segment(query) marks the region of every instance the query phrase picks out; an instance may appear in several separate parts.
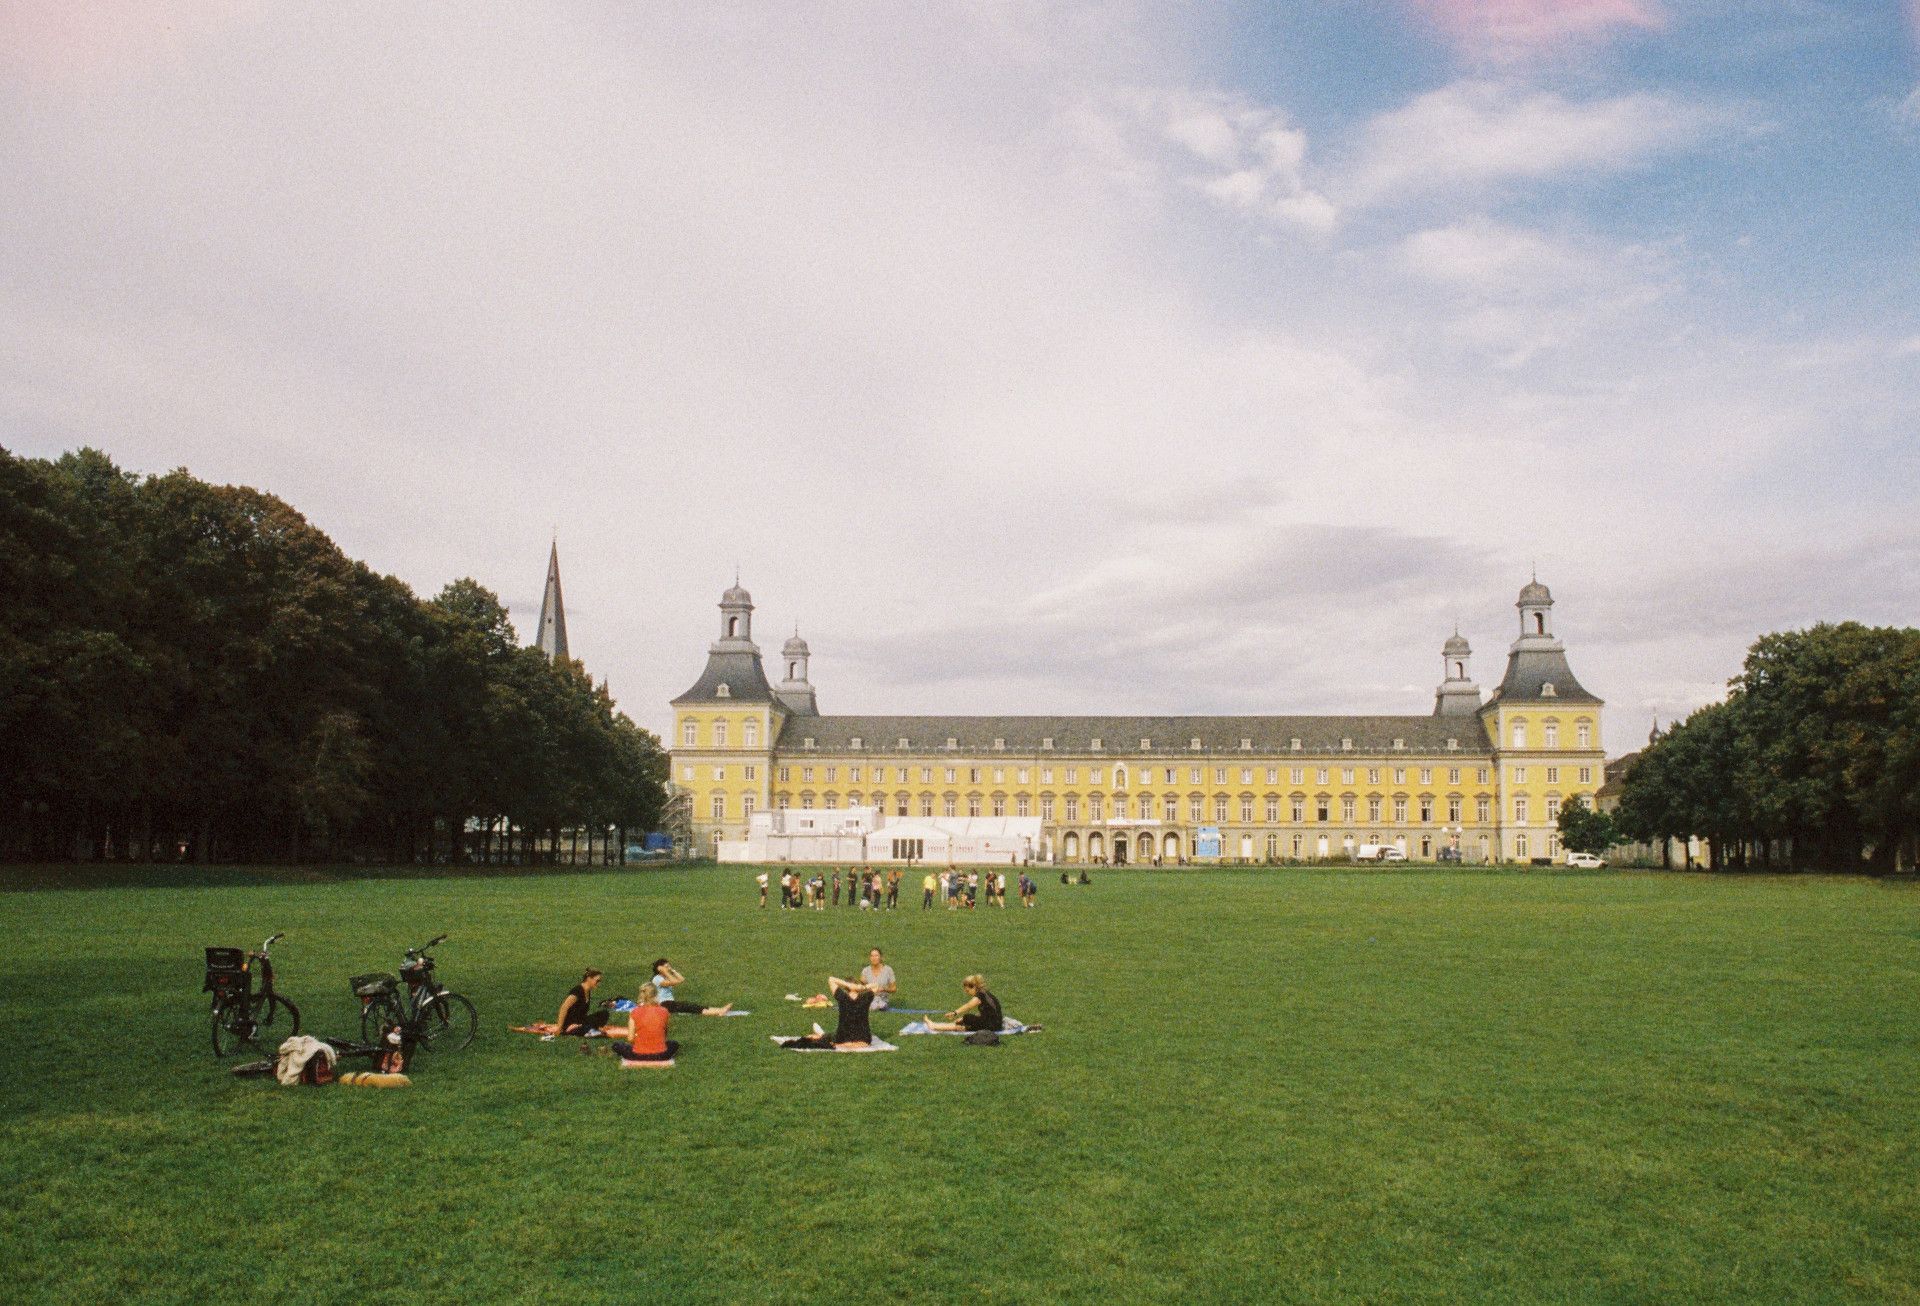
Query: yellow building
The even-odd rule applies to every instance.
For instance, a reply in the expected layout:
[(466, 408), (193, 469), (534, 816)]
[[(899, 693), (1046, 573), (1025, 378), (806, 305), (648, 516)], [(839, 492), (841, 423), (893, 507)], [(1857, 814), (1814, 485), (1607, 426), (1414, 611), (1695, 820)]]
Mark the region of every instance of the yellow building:
[(1521, 626), (1501, 683), (1484, 702), (1470, 675), (1471, 648), (1457, 632), (1443, 646), (1443, 676), (1431, 714), (1398, 716), (830, 716), (820, 714), (809, 675), (810, 650), (797, 633), (783, 645), (778, 684), (770, 681), (751, 633), (752, 599), (738, 584), (722, 595), (722, 628), (698, 682), (673, 701), (672, 782), (691, 799), (696, 846), (704, 852), (723, 840), (744, 839), (754, 812), (774, 808), (878, 807), (891, 817), (1022, 816), (1042, 820), (1041, 857), (1062, 862), (1159, 863), (1216, 859), (1237, 862), (1340, 859), (1394, 846), (1412, 860), (1521, 861), (1559, 857), (1556, 822), (1562, 801), (1592, 798), (1604, 781), (1600, 700), (1579, 685), (1550, 626), (1551, 594), (1536, 580), (1522, 589), (1517, 605)]

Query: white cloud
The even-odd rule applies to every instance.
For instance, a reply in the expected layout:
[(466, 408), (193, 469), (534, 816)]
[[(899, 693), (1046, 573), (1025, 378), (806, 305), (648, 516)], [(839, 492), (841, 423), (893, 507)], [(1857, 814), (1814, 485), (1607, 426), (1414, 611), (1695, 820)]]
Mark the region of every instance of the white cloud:
[(1123, 98), (1137, 123), (1185, 156), (1168, 163), (1168, 172), (1231, 212), (1283, 227), (1324, 234), (1336, 226), (1340, 213), (1332, 201), (1309, 185), (1306, 177), (1307, 133), (1289, 124), (1283, 112), (1238, 96), (1219, 93), (1161, 90), (1135, 93)]
[(1658, 153), (1692, 145), (1711, 129), (1731, 122), (1727, 112), (1657, 94), (1643, 93), (1582, 101), (1498, 81), (1474, 79), (1452, 83), (1372, 120), (1334, 195), (1351, 203), (1374, 203), (1517, 180), (1535, 180), (1572, 173), (1614, 171), (1630, 167)]
[(1592, 253), (1534, 231), (1512, 227), (1482, 219), (1417, 232), (1402, 242), (1400, 254), (1413, 274), (1441, 284), (1486, 293), (1544, 294), (1591, 285), (1605, 277), (1605, 269)]
[(1467, 55), (1503, 64), (1589, 46), (1629, 30), (1658, 30), (1666, 27), (1667, 18), (1661, 7), (1646, 0), (1411, 0), (1414, 9), (1429, 19)]

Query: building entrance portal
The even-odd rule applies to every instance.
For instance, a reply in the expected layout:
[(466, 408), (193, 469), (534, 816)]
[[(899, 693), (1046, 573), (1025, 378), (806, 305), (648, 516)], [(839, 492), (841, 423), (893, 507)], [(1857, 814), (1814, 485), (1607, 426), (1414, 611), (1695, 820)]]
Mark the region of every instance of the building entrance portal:
[(1127, 837), (1123, 834), (1114, 836), (1112, 863), (1116, 866), (1122, 866), (1128, 864), (1129, 858), (1129, 846)]

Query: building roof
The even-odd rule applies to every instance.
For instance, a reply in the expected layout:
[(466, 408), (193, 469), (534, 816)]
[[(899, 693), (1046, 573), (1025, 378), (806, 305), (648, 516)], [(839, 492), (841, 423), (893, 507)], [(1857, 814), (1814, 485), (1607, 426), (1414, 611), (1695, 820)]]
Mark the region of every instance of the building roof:
[(1600, 800), (1616, 798), (1622, 791), (1628, 776), (1641, 757), (1643, 749), (1606, 762), (1605, 767), (1605, 781), (1596, 793), (1596, 805)]
[[(774, 695), (766, 677), (758, 651), (749, 649), (734, 651), (711, 651), (703, 674), (693, 686), (672, 701), (673, 706), (695, 703), (762, 703), (774, 701)], [(721, 685), (726, 685), (727, 693), (723, 695), (719, 692)]]
[[(1250, 740), (1252, 752), (1289, 752), (1296, 737), (1303, 753), (1342, 753), (1342, 740), (1352, 740), (1351, 752), (1392, 752), (1396, 738), (1411, 752), (1445, 752), (1453, 739), (1459, 752), (1487, 753), (1491, 746), (1479, 719), (1435, 716), (834, 716), (795, 718), (786, 723), (776, 744), (781, 750), (800, 751), (810, 737), (816, 752), (886, 754), (947, 752), (947, 739), (955, 739), (955, 753), (1088, 753), (1097, 738), (1103, 754), (1129, 758), (1161, 759), (1242, 754), (1241, 740)], [(1005, 741), (1002, 750), (993, 748), (996, 738)], [(1142, 739), (1151, 741), (1151, 749), (1141, 750)], [(1196, 737), (1202, 742), (1199, 751), (1190, 746)]]
[[(1563, 648), (1556, 646), (1534, 648), (1518, 646), (1510, 653), (1504, 677), (1489, 699), (1489, 705), (1502, 699), (1532, 701), (1598, 704), (1602, 701), (1579, 684), (1572, 673)], [(1552, 685), (1552, 694), (1545, 692), (1548, 685)]]
[(1538, 605), (1551, 605), (1553, 601), (1548, 587), (1541, 583), (1536, 579), (1531, 580), (1520, 592), (1517, 604)]

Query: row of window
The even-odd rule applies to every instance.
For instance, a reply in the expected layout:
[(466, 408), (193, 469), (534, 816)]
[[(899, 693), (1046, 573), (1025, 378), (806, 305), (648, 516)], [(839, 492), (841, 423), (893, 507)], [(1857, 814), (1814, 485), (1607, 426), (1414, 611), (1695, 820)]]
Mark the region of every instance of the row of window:
[[(1306, 823), (1309, 811), (1318, 823), (1331, 823), (1337, 802), (1326, 795), (1313, 800), (1267, 798), (1263, 805), (1244, 795), (1235, 803), (1226, 796), (1215, 796), (1211, 803), (1212, 819), (1218, 823), (1228, 822), (1237, 809), (1239, 822), (1252, 825), (1259, 810), (1267, 824), (1281, 824), (1283, 810), (1294, 824)], [(1462, 823), (1465, 801), (1458, 797), (1439, 800), (1425, 796), (1416, 799), (1368, 797), (1365, 807), (1368, 822), (1381, 822), (1390, 809), (1392, 822), (1405, 825), (1414, 811), (1418, 823), (1432, 824), (1444, 809), (1446, 824)], [(1188, 821), (1198, 824), (1208, 819), (1209, 804), (1204, 798), (1168, 796), (1157, 805), (1153, 798), (1141, 795), (1135, 808), (1117, 797), (1111, 810), (1113, 819), (1125, 821), (1133, 810), (1139, 820), (1181, 821), (1183, 807)], [(1050, 823), (1058, 819), (1071, 822), (1108, 820), (1108, 809), (1101, 796), (1055, 798), (1048, 794), (1037, 801), (1040, 819)], [(917, 815), (953, 817), (961, 815), (961, 796), (922, 794), (917, 798)], [(1009, 816), (1007, 795), (971, 795), (965, 796), (965, 816)], [(800, 808), (839, 809), (840, 795), (830, 792), (820, 797), (805, 791), (798, 796)], [(1349, 796), (1337, 800), (1340, 821), (1351, 824), (1359, 819), (1359, 799)], [(1024, 794), (1012, 798), (1012, 816), (1027, 817), (1034, 815), (1034, 799)], [(1492, 799), (1483, 796), (1474, 801), (1475, 821), (1484, 825), (1492, 819)], [(914, 804), (906, 795), (895, 795), (892, 804), (895, 816), (908, 817)], [(847, 794), (848, 807), (864, 806), (862, 794)], [(888, 796), (872, 795), (873, 805), (887, 811)], [(791, 797), (783, 793), (776, 797), (777, 808), (789, 809)]]
[[(1557, 719), (1549, 719), (1542, 723), (1543, 749), (1553, 749), (1560, 746), (1560, 724)], [(1516, 719), (1511, 724), (1511, 746), (1516, 749), (1528, 747), (1528, 722), (1524, 719)], [(1592, 723), (1584, 719), (1576, 722), (1576, 747), (1583, 749), (1591, 747), (1592, 735)]]
[[(938, 769), (945, 784), (960, 783), (963, 770), (966, 784), (984, 784), (990, 771), (992, 784), (1008, 783), (1009, 767), (917, 767), (919, 784), (933, 783)], [(778, 781), (790, 784), (797, 769), (801, 783), (815, 783), (817, 774), (823, 783), (837, 783), (844, 769), (847, 783), (860, 783), (867, 768), (857, 765), (794, 766), (782, 765), (776, 768)], [(1419, 784), (1432, 784), (1438, 767), (1392, 767), (1392, 784), (1405, 785), (1410, 773), (1417, 773)], [(1158, 773), (1168, 785), (1180, 784), (1181, 767), (1167, 767), (1161, 772), (1142, 767), (1135, 773), (1141, 786), (1153, 784)], [(1213, 784), (1229, 784), (1234, 767), (1211, 767)], [(1129, 770), (1121, 765), (1113, 770), (1113, 787), (1124, 790), (1129, 784)], [(1388, 768), (1364, 767), (1367, 785), (1380, 785)], [(1207, 767), (1188, 767), (1186, 784), (1205, 784)], [(1033, 768), (1011, 768), (1015, 784), (1032, 784)], [(1354, 785), (1362, 768), (1338, 768), (1341, 784)], [(1080, 784), (1081, 767), (1060, 768), (1064, 784)], [(1257, 767), (1239, 767), (1238, 783), (1256, 784)], [(1307, 784), (1308, 768), (1294, 766), (1289, 774), (1292, 785)], [(1314, 770), (1314, 783), (1329, 784), (1335, 768), (1321, 767)], [(1456, 785), (1462, 783), (1462, 767), (1446, 767), (1446, 783)], [(878, 765), (871, 767), (873, 783), (886, 783), (889, 767)], [(1040, 784), (1056, 784), (1056, 768), (1039, 768)], [(1281, 767), (1266, 767), (1265, 784), (1281, 784)], [(1103, 784), (1103, 768), (1087, 768), (1087, 784)], [(894, 767), (897, 783), (909, 783), (913, 767)], [(1475, 778), (1484, 785), (1491, 781), (1490, 767), (1479, 767)]]
[[(1530, 773), (1527, 766), (1513, 766), (1510, 772), (1514, 784), (1526, 784)], [(1593, 784), (1592, 766), (1575, 767), (1579, 785)], [(1543, 767), (1546, 784), (1560, 784), (1560, 766)], [(758, 780), (758, 765), (749, 763), (739, 767), (744, 781)], [(1381, 784), (1383, 768), (1366, 768), (1366, 784)], [(814, 784), (816, 767), (799, 767), (801, 784)], [(1432, 784), (1435, 768), (1417, 768), (1419, 784)], [(1409, 768), (1392, 768), (1393, 784), (1407, 784)], [(712, 780), (726, 781), (729, 766), (721, 764), (711, 767)], [(847, 766), (847, 781), (854, 784), (862, 780), (862, 766)], [(1357, 768), (1340, 769), (1342, 784), (1356, 784)], [(1446, 783), (1461, 784), (1462, 768), (1446, 768)], [(825, 783), (837, 783), (840, 766), (823, 767)], [(782, 783), (791, 783), (793, 766), (777, 767), (777, 779)], [(1255, 783), (1254, 768), (1239, 768), (1239, 781), (1243, 784)], [(983, 768), (968, 768), (968, 783), (983, 783)], [(1318, 768), (1315, 779), (1317, 784), (1331, 784), (1329, 768)], [(1228, 768), (1213, 768), (1215, 783), (1228, 783)], [(689, 765), (681, 767), (684, 781), (693, 783), (698, 769)], [(920, 782), (932, 784), (934, 767), (920, 767)], [(1293, 784), (1305, 784), (1305, 768), (1293, 768), (1291, 778)], [(1279, 783), (1280, 768), (1266, 768), (1267, 784)], [(945, 783), (958, 783), (957, 768), (944, 768)], [(1066, 783), (1078, 783), (1078, 768), (1065, 768)], [(873, 767), (875, 782), (885, 783), (887, 767)], [(1005, 783), (1005, 768), (993, 768), (993, 783)], [(1053, 768), (1041, 769), (1041, 783), (1053, 784)], [(1116, 768), (1116, 786), (1126, 788), (1125, 768)], [(1192, 768), (1189, 783), (1203, 783), (1202, 768)], [(1016, 783), (1029, 783), (1030, 770), (1019, 768)], [(1488, 768), (1478, 768), (1478, 783), (1489, 783)], [(1090, 783), (1101, 783), (1101, 770), (1090, 769)], [(1178, 783), (1175, 768), (1167, 768), (1167, 784)], [(899, 782), (907, 783), (909, 768), (897, 768)]]
[[(1252, 737), (1242, 737), (1237, 745), (1240, 752), (1256, 751)], [(846, 747), (857, 752), (866, 746), (862, 736), (851, 736)], [(991, 752), (1008, 751), (1005, 737), (995, 737), (991, 742)], [(898, 751), (909, 752), (913, 750), (909, 737), (899, 737), (894, 745)], [(1086, 751), (1102, 752), (1105, 746), (1102, 737), (1091, 738)], [(944, 750), (950, 752), (961, 749), (959, 738), (950, 736), (945, 739)], [(1291, 737), (1287, 751), (1300, 752), (1305, 748), (1302, 737)], [(1350, 737), (1342, 737), (1339, 746), (1340, 751), (1354, 752), (1356, 742)], [(1054, 737), (1043, 737), (1039, 745), (1039, 751), (1053, 751), (1055, 747)], [(812, 751), (818, 744), (814, 736), (802, 738), (801, 748)], [(1153, 751), (1153, 742), (1149, 737), (1139, 740), (1139, 752)], [(1394, 751), (1403, 751), (1407, 748), (1405, 738), (1393, 738), (1391, 746)], [(1460, 746), (1458, 738), (1449, 738), (1444, 742), (1447, 751), (1457, 751)], [(1199, 738), (1189, 740), (1189, 751), (1204, 751), (1204, 745)], [(1268, 751), (1264, 743), (1258, 751)]]
[[(730, 724), (725, 720), (715, 720), (710, 724), (711, 746), (715, 748), (725, 748), (730, 746)], [(760, 740), (760, 723), (752, 718), (743, 723), (741, 747), (750, 748), (758, 747)], [(682, 725), (682, 742), (685, 747), (698, 747), (698, 722), (688, 718)]]

